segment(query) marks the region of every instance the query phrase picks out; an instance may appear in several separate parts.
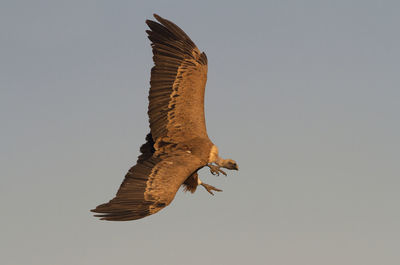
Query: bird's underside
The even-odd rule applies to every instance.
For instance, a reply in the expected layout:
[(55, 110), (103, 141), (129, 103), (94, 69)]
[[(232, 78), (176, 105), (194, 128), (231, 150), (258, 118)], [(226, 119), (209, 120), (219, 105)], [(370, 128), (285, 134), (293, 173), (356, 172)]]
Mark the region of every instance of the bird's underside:
[(170, 204), (179, 188), (183, 186), (186, 191), (194, 192), (198, 185), (202, 185), (208, 192), (222, 191), (212, 186), (204, 183), (198, 177), (197, 171), (207, 165), (213, 174), (227, 174), (220, 168), (238, 169), (236, 162), (230, 159), (223, 159), (219, 157), (217, 147), (209, 140), (206, 129), (204, 111), (204, 94), (207, 75), (207, 58), (181, 29), (171, 22), (155, 15), (157, 21), (146, 20), (150, 30), (146, 31), (152, 44), (154, 66), (151, 71), (151, 75), (148, 112), (150, 125), (150, 132), (146, 138), (146, 143), (140, 147), (141, 154), (138, 158), (136, 165), (129, 170), (115, 197), (107, 203), (99, 205), (91, 211), (98, 213), (96, 216), (104, 220), (117, 221), (135, 220), (155, 213)]

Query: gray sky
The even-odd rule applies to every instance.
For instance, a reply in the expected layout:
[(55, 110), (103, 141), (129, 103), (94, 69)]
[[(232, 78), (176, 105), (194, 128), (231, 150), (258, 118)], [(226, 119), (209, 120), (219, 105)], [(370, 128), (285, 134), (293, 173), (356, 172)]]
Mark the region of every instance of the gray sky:
[[(400, 144), (400, 51), (400, 5), (398, 1), (224, 1), (142, 1), (4, 1), (0, 2), (0, 120), (1, 124), (0, 159), (2, 174), (0, 189), (1, 212), (0, 263), (9, 265), (120, 264), (196, 264), (353, 265), (400, 264), (400, 182), (399, 178)], [(209, 77), (206, 92), (206, 113), (209, 136), (219, 147), (222, 156), (237, 159), (240, 172), (230, 172), (229, 177), (215, 177), (203, 168), (201, 175), (204, 181), (225, 190), (212, 198), (202, 187), (193, 195), (180, 191), (172, 204), (157, 214), (141, 220), (121, 223), (98, 221), (88, 210), (112, 198), (129, 168), (135, 161), (148, 129), (146, 112), (150, 70), (152, 66), (150, 45), (145, 33), (145, 20), (157, 13), (181, 26), (209, 58)]]

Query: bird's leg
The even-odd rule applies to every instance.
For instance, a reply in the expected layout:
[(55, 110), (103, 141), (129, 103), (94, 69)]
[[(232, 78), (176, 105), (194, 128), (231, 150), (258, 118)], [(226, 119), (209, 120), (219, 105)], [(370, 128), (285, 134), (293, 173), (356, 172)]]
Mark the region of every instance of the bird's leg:
[(213, 190), (218, 192), (222, 192), (222, 190), (208, 184), (202, 183), (201, 185), (212, 195), (213, 195), (215, 194), (211, 191)]
[(215, 195), (214, 194), (212, 191), (222, 192), (222, 190), (208, 184), (204, 183), (198, 178), (198, 184), (203, 186), (211, 195)]
[(210, 168), (210, 172), (214, 175), (215, 175), (219, 176), (220, 174), (221, 173), (226, 176), (228, 175), (224, 172), (224, 171), (219, 168), (222, 168), (218, 165), (214, 165), (210, 163), (206, 165)]

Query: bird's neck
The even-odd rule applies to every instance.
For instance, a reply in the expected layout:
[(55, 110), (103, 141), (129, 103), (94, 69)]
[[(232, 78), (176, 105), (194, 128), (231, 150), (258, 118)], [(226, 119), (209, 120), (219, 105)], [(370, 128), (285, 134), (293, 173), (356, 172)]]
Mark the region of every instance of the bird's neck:
[(226, 166), (228, 162), (227, 159), (224, 159), (218, 156), (215, 162), (218, 166), (223, 167), (225, 167)]

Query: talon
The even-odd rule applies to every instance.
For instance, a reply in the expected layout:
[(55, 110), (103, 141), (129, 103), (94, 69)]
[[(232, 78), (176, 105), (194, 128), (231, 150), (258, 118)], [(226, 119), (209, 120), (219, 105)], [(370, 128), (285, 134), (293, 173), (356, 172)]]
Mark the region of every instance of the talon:
[(224, 172), (224, 171), (220, 169), (220, 166), (209, 164), (207, 165), (210, 169), (211, 174), (219, 176), (220, 174), (221, 173), (226, 176), (228, 175)]
[(218, 192), (222, 192), (222, 190), (208, 184), (202, 183), (200, 184), (212, 195), (213, 195), (215, 194), (211, 191), (213, 190)]
[(218, 167), (210, 164), (208, 166), (210, 170), (211, 174), (215, 175), (216, 174), (220, 175), (219, 174), (219, 173), (217, 168)]

